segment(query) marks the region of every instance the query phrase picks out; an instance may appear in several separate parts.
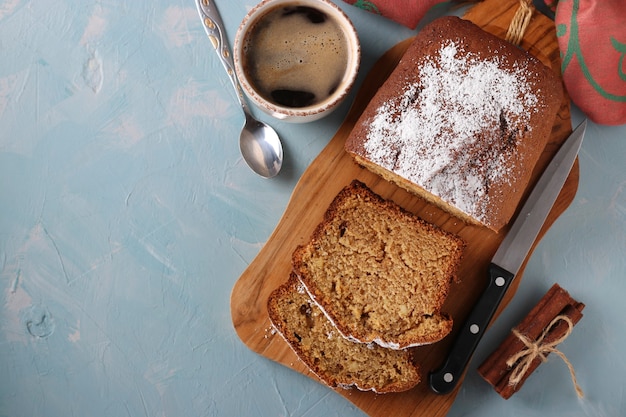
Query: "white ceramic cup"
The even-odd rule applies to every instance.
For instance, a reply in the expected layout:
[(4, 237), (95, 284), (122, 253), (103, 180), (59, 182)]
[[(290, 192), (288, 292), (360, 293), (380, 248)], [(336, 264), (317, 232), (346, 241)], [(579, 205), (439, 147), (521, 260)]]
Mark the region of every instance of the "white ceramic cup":
[[(245, 93), (256, 106), (266, 113), (278, 119), (289, 122), (302, 123), (317, 120), (331, 113), (347, 96), (353, 85), (359, 70), (361, 54), (360, 44), (356, 30), (347, 15), (335, 4), (328, 0), (263, 0), (248, 13), (240, 25), (235, 38), (234, 53), (235, 71)], [(339, 27), (345, 40), (347, 56), (345, 70), (341, 73), (339, 81), (334, 85), (334, 91), (326, 97), (311, 104), (295, 107), (279, 102), (266, 92), (262, 94), (250, 73), (248, 61), (247, 51), (251, 50), (249, 38), (259, 23), (267, 19), (268, 14), (279, 8), (287, 7), (306, 7), (318, 10), (334, 21)], [(294, 65), (289, 69), (294, 72), (289, 76), (307, 80), (311, 75), (299, 75), (298, 65)], [(306, 63), (306, 42), (302, 42), (297, 46), (304, 55)], [(296, 36), (288, 36), (285, 42), (291, 42)], [(280, 82), (275, 80), (286, 76), (280, 75), (271, 82)], [(266, 32), (272, 30), (273, 26), (267, 26)]]

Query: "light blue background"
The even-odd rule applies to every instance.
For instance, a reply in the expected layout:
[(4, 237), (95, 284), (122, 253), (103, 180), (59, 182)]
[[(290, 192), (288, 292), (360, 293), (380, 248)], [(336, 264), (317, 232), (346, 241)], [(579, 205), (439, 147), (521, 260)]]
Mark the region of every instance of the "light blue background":
[[(278, 179), (266, 180), (254, 175), (241, 159), (236, 141), (243, 119), (229, 83), (202, 28), (193, 1), (148, 1), (6, 0), (0, 3), (0, 416), (360, 416), (361, 412), (333, 391), (249, 351), (234, 332), (230, 318), (229, 298), (233, 285), (264, 244), (278, 222), (299, 176), (334, 134), (348, 110), (349, 102), (328, 118), (304, 126), (272, 122), (284, 140), (286, 163)], [(626, 414), (625, 314), (626, 272), (626, 128), (590, 125), (580, 156), (581, 183), (575, 201), (545, 237), (530, 260), (517, 296), (480, 345), (450, 416), (617, 416)], [(506, 402), (476, 375), (475, 368), (555, 281), (587, 305), (582, 321), (561, 348), (574, 365), (586, 398), (577, 400), (565, 365), (553, 356), (534, 373), (522, 391)], [(337, 1), (355, 22), (364, 49), (359, 84), (381, 53), (415, 32)], [(241, 19), (256, 1), (244, 0), (218, 2), (231, 40)], [(583, 120), (576, 110), (572, 122)]]

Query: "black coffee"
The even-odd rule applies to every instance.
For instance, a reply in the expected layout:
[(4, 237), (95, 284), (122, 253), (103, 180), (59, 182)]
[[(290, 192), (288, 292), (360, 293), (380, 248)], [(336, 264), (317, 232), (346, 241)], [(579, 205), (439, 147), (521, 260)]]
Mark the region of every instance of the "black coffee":
[(248, 35), (244, 43), (244, 69), (250, 76), (256, 90), (268, 100), (283, 106), (298, 108), (314, 105), (328, 98), (337, 88), (341, 82), (347, 69), (348, 49), (346, 38), (339, 24), (324, 12), (314, 8), (303, 6), (281, 6), (271, 10), (256, 23)]

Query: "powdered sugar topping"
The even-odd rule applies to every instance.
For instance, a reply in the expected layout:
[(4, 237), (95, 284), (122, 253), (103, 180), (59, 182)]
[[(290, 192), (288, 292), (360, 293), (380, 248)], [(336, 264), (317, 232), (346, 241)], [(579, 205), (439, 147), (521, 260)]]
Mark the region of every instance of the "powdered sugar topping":
[[(484, 219), (489, 202), (486, 198), (488, 187), (502, 180), (513, 162), (511, 156), (520, 137), (528, 129), (529, 109), (534, 109), (539, 100), (523, 76), (526, 68), (515, 66), (507, 68), (497, 55), (487, 59), (480, 59), (474, 54), (465, 52), (452, 41), (441, 48), (434, 57), (425, 61), (418, 69), (418, 83), (408, 83), (398, 99), (383, 104), (371, 121), (365, 146), (366, 156), (373, 162), (421, 186), (450, 204), (480, 221)], [(485, 131), (494, 132), (494, 135), (485, 135)], [(479, 141), (481, 146), (473, 146)]]

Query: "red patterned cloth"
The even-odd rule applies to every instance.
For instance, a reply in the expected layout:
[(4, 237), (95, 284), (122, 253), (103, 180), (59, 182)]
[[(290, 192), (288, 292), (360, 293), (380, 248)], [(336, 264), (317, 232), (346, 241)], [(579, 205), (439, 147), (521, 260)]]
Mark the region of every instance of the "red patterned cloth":
[(430, 8), (437, 4), (445, 2), (447, 0), (374, 0), (370, 1), (364, 0), (343, 0), (347, 3), (382, 16), (386, 17), (412, 29), (415, 29), (418, 23)]
[(561, 51), (563, 79), (572, 100), (590, 119), (599, 124), (614, 125), (626, 124), (626, 2), (622, 0), (546, 0), (546, 4), (553, 7), (556, 12), (555, 21), (559, 46)]
[[(626, 0), (543, 0), (556, 11), (555, 21), (559, 46), (563, 60), (562, 69), (565, 85), (572, 100), (590, 119), (599, 124), (616, 125), (626, 124)], [(414, 29), (429, 9), (446, 0), (344, 0), (345, 2), (396, 21), (405, 26)]]

